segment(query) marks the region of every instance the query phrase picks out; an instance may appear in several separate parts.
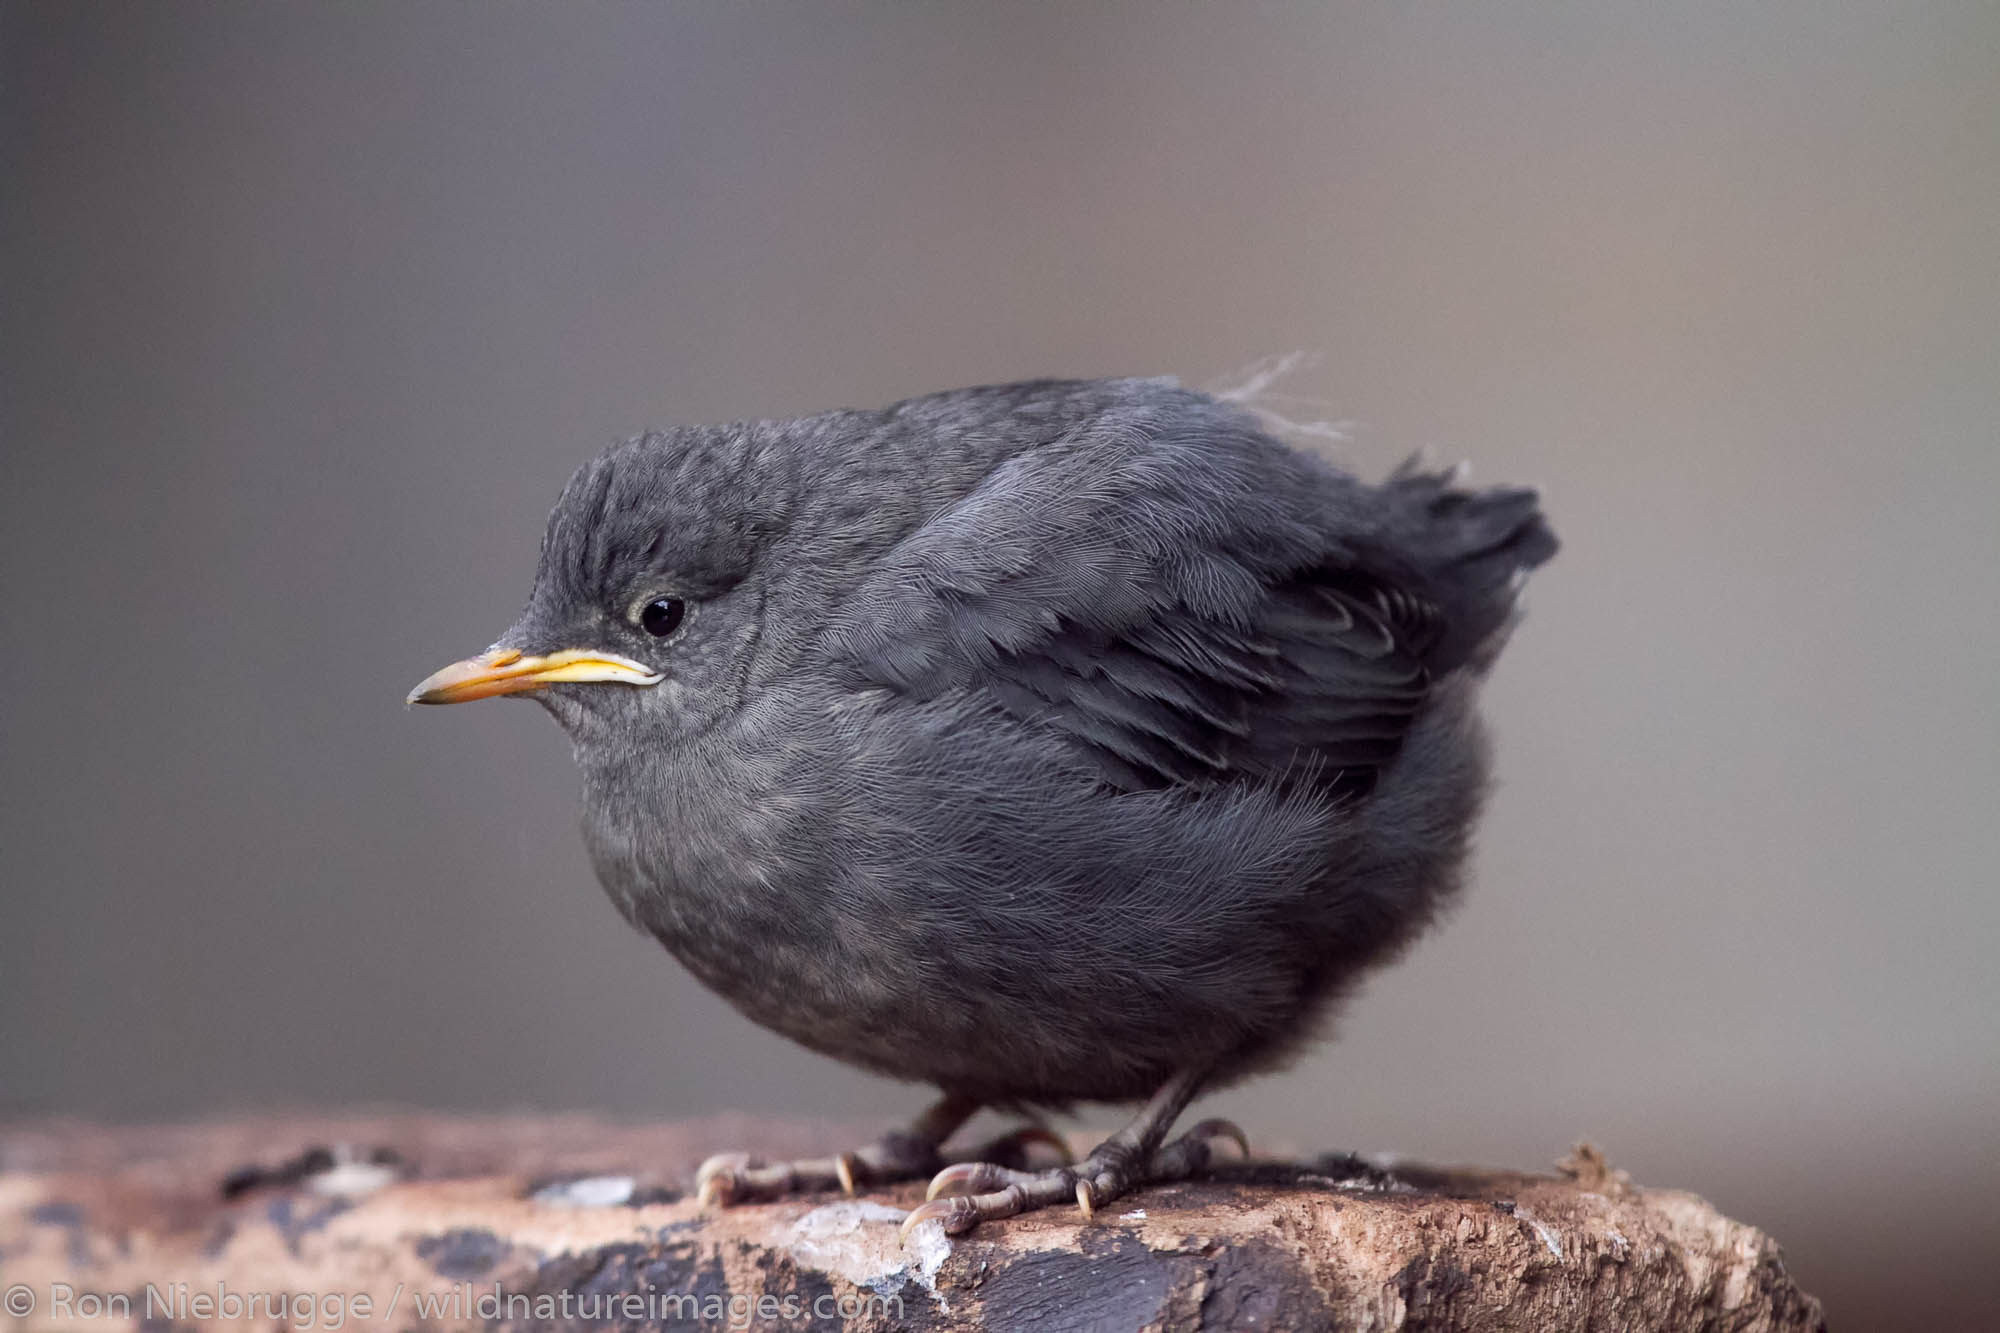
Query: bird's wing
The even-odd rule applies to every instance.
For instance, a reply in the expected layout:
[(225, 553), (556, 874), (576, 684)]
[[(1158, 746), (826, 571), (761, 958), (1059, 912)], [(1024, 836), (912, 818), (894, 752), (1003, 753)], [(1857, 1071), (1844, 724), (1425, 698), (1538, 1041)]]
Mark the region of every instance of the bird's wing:
[(1270, 477), (1271, 450), (1127, 436), (1056, 444), (1014, 457), (893, 549), (849, 599), (827, 633), (830, 655), (855, 682), (928, 698), (954, 690), (986, 690), (1015, 715), (1052, 727), (1111, 785), (1127, 790), (1307, 776), (1346, 790), (1365, 790), (1398, 747), (1430, 684), (1421, 653), (1438, 626), (1436, 608), (1330, 542), (1322, 513), (1325, 489)]

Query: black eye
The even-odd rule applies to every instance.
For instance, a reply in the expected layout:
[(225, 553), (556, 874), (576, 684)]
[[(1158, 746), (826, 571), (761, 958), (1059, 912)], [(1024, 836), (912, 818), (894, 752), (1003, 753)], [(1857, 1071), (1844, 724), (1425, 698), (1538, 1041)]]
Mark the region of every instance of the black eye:
[(645, 605), (639, 616), (641, 625), (646, 632), (656, 637), (664, 637), (671, 634), (682, 622), (685, 616), (686, 606), (682, 600), (673, 598), (659, 598)]

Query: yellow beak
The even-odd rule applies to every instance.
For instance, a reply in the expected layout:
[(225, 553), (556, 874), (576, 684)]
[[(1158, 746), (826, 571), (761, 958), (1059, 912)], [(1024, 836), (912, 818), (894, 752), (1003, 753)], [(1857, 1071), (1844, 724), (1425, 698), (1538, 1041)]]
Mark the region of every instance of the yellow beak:
[(576, 649), (540, 656), (525, 655), (518, 650), (500, 649), (447, 666), (420, 682), (407, 696), (406, 704), (450, 704), (509, 694), (532, 692), (548, 684), (596, 682), (644, 686), (656, 685), (664, 676), (637, 662), (614, 654)]

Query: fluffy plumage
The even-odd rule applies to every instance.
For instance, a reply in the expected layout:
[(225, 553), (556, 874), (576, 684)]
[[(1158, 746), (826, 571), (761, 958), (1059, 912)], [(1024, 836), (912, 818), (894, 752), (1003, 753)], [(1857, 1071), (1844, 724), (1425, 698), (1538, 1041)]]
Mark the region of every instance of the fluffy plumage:
[[(597, 873), (622, 913), (751, 1018), (833, 1057), (990, 1104), (1142, 1099), (1180, 1070), (1207, 1069), (1209, 1087), (1282, 1061), (1350, 980), (1409, 940), (1453, 893), (1487, 770), (1472, 690), (1511, 623), (1520, 575), (1556, 549), (1528, 490), (1457, 490), (1447, 477), (1408, 468), (1373, 486), (1271, 438), (1243, 411), (1164, 381), (1035, 382), (936, 394), (875, 411), (663, 431), (617, 445), (577, 473), (552, 514), (530, 605), (499, 646), (537, 653), (583, 647), (621, 654), (665, 676), (656, 687), (557, 683), (536, 694), (570, 733), (583, 774), (586, 838)], [(660, 595), (686, 599), (690, 613), (670, 638), (649, 638), (635, 610)]]

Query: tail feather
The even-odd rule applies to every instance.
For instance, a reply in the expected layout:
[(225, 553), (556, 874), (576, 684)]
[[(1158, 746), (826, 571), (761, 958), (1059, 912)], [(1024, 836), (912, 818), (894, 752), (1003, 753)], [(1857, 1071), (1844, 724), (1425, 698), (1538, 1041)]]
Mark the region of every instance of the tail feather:
[(1518, 593), (1526, 573), (1554, 556), (1560, 543), (1540, 511), (1538, 493), (1526, 488), (1460, 489), (1460, 469), (1426, 470), (1419, 458), (1411, 458), (1390, 475), (1382, 488), (1389, 505), (1392, 539), (1413, 562), (1426, 584), (1425, 592), (1443, 612), (1444, 630), (1426, 655), (1427, 664), (1438, 674), (1466, 664), (1483, 669), (1500, 647), (1517, 614)]

